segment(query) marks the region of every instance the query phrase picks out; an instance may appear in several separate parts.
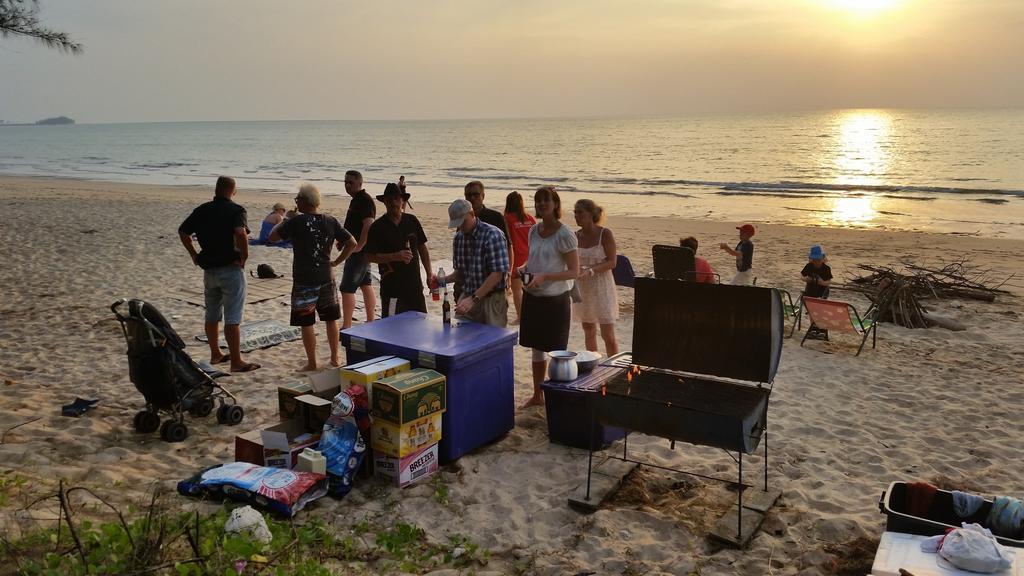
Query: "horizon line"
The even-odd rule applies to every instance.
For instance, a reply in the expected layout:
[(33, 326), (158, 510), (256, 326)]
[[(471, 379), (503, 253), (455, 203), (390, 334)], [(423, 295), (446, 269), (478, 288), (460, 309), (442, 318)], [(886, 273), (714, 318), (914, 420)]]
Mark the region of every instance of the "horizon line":
[[(74, 125), (162, 124), (209, 123), (277, 123), (300, 122), (392, 122), (396, 123), (409, 122), (468, 122), (578, 120), (598, 120), (682, 118), (700, 116), (764, 116), (859, 110), (918, 111), (965, 111), (972, 110), (983, 111), (1016, 110), (1024, 111), (1024, 106), (973, 106), (955, 107), (852, 106), (848, 107), (812, 108), (770, 111), (714, 111), (659, 114), (561, 115), (537, 116), (450, 117), (392, 118), (289, 118), (267, 119), (225, 119), (221, 120), (205, 119), (175, 120), (124, 120), (91, 122), (74, 120)], [(0, 121), (0, 126), (36, 126), (35, 121)]]

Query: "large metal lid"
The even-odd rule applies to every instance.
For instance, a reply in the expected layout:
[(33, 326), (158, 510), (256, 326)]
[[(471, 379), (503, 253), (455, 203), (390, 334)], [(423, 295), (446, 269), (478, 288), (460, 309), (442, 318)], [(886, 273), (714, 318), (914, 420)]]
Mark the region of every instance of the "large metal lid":
[(633, 332), (633, 362), (639, 365), (760, 383), (771, 383), (777, 371), (782, 349), (783, 327), (782, 303), (778, 291), (768, 288), (697, 283), (653, 278), (637, 278), (635, 288), (635, 310)]

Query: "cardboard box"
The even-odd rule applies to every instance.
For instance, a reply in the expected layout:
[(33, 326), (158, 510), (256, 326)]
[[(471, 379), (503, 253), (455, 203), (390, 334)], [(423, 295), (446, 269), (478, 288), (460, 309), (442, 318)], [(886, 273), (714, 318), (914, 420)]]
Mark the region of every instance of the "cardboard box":
[(370, 402), (372, 415), (376, 418), (399, 425), (408, 423), (434, 413), (444, 412), (446, 403), (445, 376), (435, 371), (426, 369), (416, 369), (373, 382), (374, 393)]
[(372, 397), (372, 385), (375, 381), (410, 370), (410, 364), (408, 360), (394, 356), (382, 356), (345, 366), (340, 369), (340, 385), (342, 390), (357, 384), (363, 386), (367, 391), (368, 397)]
[(438, 471), (438, 444), (433, 444), (403, 458), (395, 458), (379, 452), (374, 451), (374, 469), (377, 477), (399, 487), (404, 487), (416, 482), (427, 479)]
[(338, 367), (307, 376), (306, 380), (298, 381), (278, 387), (278, 393), (279, 415), (281, 420), (286, 420), (302, 418), (302, 413), (298, 404), (294, 399), (303, 395), (312, 395), (331, 401), (340, 391), (340, 380)]
[(326, 398), (333, 398), (340, 390), (341, 380), (340, 376), (341, 368), (334, 367), (310, 374), (307, 374), (308, 381), (315, 395)]
[(294, 399), (299, 408), (299, 416), (297, 419), (302, 422), (307, 432), (316, 433), (320, 433), (325, 423), (330, 416), (333, 401), (309, 394), (305, 395), (299, 396)]
[(442, 437), (442, 413), (438, 412), (399, 426), (379, 419), (371, 425), (371, 445), (373, 449), (392, 457), (404, 457), (420, 450), (425, 446), (438, 443)]
[(297, 462), (298, 455), (304, 448), (317, 446), (321, 433), (308, 433), (303, 422), (296, 420), (289, 420), (267, 428), (252, 431), (235, 436), (235, 461), (246, 462), (262, 466), (290, 468)]
[(300, 408), (295, 399), (303, 395), (312, 394), (313, 390), (308, 381), (298, 381), (285, 385), (277, 387), (278, 394), (279, 414), (281, 420), (288, 420), (302, 417), (301, 416)]

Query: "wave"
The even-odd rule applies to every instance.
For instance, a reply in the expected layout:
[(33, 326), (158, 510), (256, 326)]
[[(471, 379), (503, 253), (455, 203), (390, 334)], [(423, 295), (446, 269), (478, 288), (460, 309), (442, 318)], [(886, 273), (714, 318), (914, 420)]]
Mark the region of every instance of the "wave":
[(143, 169), (162, 169), (193, 166), (199, 166), (199, 163), (187, 162), (178, 162), (171, 161), (167, 162), (143, 163), (135, 163), (125, 166), (125, 168), (130, 169), (142, 168)]
[[(907, 199), (919, 199), (911, 194), (997, 195), (1024, 197), (1024, 190), (1011, 189), (913, 185), (836, 183), (801, 182), (784, 180), (776, 182), (737, 182), (710, 180), (684, 179), (652, 179), (621, 177), (608, 177), (606, 178), (592, 178), (594, 182), (605, 184), (662, 187), (678, 186), (710, 188), (717, 188), (729, 192), (772, 192), (782, 196), (797, 194), (810, 195), (818, 195), (829, 192), (838, 192), (845, 196), (852, 192), (867, 193), (884, 196), (889, 193), (887, 197)], [(980, 178), (961, 178), (956, 181), (985, 181)]]
[[(818, 213), (831, 214), (835, 212), (830, 209), (823, 209), (805, 208), (785, 206), (784, 209), (792, 211), (796, 211)], [(911, 214), (889, 211), (881, 211), (881, 210), (876, 213), (891, 216), (898, 216), (909, 217)]]
[(1024, 196), (1024, 190), (981, 188), (970, 188), (916, 185), (853, 184), (839, 183), (813, 183), (782, 181), (777, 183), (759, 183), (755, 182), (733, 183), (727, 184), (725, 188), (731, 190), (777, 190), (781, 189), (794, 190), (856, 192), (901, 192), (978, 195), (987, 194), (1017, 196)]
[(521, 181), (554, 183), (568, 182), (570, 177), (541, 177), (533, 175), (518, 174), (512, 173), (489, 173), (485, 170), (471, 169), (462, 171), (451, 170), (447, 171), (447, 175), (452, 178), (506, 181)]

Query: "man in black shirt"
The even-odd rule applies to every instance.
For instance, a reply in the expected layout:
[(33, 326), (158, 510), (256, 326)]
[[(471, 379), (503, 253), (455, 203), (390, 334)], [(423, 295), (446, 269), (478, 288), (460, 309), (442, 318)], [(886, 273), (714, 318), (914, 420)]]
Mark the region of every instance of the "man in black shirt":
[[(319, 213), (321, 195), (315, 185), (306, 183), (302, 185), (295, 199), (300, 215), (283, 222), (274, 228), (270, 235), (271, 241), (290, 240), (294, 246), (291, 326), (301, 326), (303, 343), (308, 363), (299, 371), (313, 371), (318, 369), (314, 326), (316, 314), (325, 322), (331, 358), (330, 363), (336, 367), (340, 366), (338, 320), (341, 315), (332, 267), (337, 266), (350, 255), (356, 244), (351, 234), (332, 216)], [(330, 256), (332, 247), (336, 242), (343, 247), (339, 256), (332, 260)]]
[(364, 251), (367, 242), (369, 229), (376, 215), (376, 207), (372, 197), (363, 188), (363, 179), (360, 171), (350, 170), (345, 173), (344, 183), (346, 192), (352, 197), (343, 226), (356, 240), (356, 247), (345, 263), (339, 288), (342, 294), (343, 323), (342, 330), (351, 327), (356, 302), (355, 293), (357, 289), (361, 290), (366, 311), (366, 321), (370, 323), (374, 319), (376, 299), (372, 286), (369, 262)]
[(426, 305), (418, 266), (422, 263), (429, 283), (436, 281), (436, 275), (432, 272), (429, 251), (426, 245), (427, 239), (420, 223), (416, 217), (403, 211), (410, 196), (394, 183), (388, 183), (383, 195), (377, 196), (377, 200), (385, 204), (387, 212), (370, 226), (365, 252), (369, 261), (378, 264), (381, 288), (382, 317), (412, 310), (426, 313)]
[[(479, 181), (471, 181), (464, 186), (464, 197), (472, 206), (476, 218), (499, 229), (505, 237), (510, 262), (515, 262), (513, 248), (506, 221), (502, 213), (485, 207), (484, 203), (485, 195), (484, 185)], [(453, 293), (456, 303), (460, 299), (462, 292), (462, 284), (458, 281), (453, 288)]]
[[(204, 270), (204, 297), (206, 311), (204, 329), (210, 348), (212, 365), (230, 361), (231, 372), (245, 372), (257, 369), (260, 365), (244, 361), (240, 352), (240, 327), (246, 292), (244, 266), (248, 256), (248, 229), (245, 209), (231, 200), (236, 190), (234, 178), (222, 176), (217, 179), (214, 199), (198, 207), (183, 221), (178, 230), (181, 242), (190, 255), (194, 264)], [(219, 324), (223, 316), (225, 323), (224, 333), (229, 349), (229, 356), (221, 354), (219, 343)], [(201, 251), (197, 253), (191, 234), (197, 235)]]

